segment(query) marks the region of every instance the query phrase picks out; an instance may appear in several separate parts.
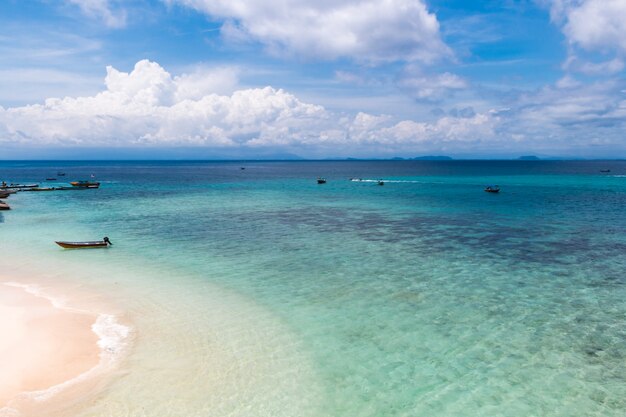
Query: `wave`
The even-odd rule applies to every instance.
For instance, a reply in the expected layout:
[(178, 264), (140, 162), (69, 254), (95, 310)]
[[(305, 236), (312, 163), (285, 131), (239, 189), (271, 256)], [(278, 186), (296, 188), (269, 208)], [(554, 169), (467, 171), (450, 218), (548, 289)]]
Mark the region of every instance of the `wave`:
[(356, 182), (366, 182), (377, 183), (381, 181), (387, 183), (423, 183), (423, 181), (411, 180), (396, 180), (376, 179), (365, 179), (353, 178), (349, 181)]

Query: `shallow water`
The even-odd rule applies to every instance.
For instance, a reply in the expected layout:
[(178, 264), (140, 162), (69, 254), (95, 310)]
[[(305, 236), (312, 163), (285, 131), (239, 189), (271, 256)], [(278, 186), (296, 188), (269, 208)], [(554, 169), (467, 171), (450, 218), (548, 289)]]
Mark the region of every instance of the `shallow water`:
[[(99, 190), (19, 194), (8, 199), (13, 209), (0, 218), (0, 245), (3, 270), (34, 271), (52, 281), (57, 276), (107, 296), (118, 305), (137, 333), (133, 349), (119, 374), (83, 415), (384, 416), (447, 416), (470, 415), (527, 416), (622, 416), (626, 406), (626, 281), (624, 277), (626, 170), (625, 162), (411, 161), (353, 161), (345, 162), (0, 162), (0, 179), (9, 182), (38, 182), (62, 169), (68, 181), (94, 176), (103, 183)], [(115, 245), (108, 250), (64, 251), (54, 246), (53, 240), (89, 240), (108, 235)], [(488, 184), (500, 184), (502, 193), (494, 195), (481, 191)], [(385, 179), (385, 185), (349, 178)], [(324, 176), (329, 183), (318, 186), (315, 177)]]

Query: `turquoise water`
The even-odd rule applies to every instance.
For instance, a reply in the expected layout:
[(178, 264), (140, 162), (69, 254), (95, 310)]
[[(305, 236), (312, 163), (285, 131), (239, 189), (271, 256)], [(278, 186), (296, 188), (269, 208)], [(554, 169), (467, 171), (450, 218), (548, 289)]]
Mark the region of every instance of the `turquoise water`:
[[(0, 180), (36, 183), (62, 169), (70, 180), (95, 177), (103, 183), (99, 190), (18, 194), (8, 200), (14, 210), (0, 214), (0, 249), (13, 258), (2, 261), (19, 269), (19, 263), (81, 277), (85, 284), (111, 293), (124, 308), (137, 333), (137, 347), (129, 357), (126, 372), (87, 415), (154, 415), (286, 415), (337, 416), (622, 416), (626, 408), (626, 216), (626, 162), (410, 161), (350, 161), (340, 162), (1, 162)], [(108, 235), (115, 245), (107, 251), (65, 252), (50, 243), (54, 240), (88, 240)], [(136, 397), (146, 377), (165, 394), (147, 391)], [(486, 184), (500, 184), (501, 194), (483, 193)], [(225, 362), (216, 352), (228, 352), (229, 367), (215, 369)], [(172, 378), (180, 387), (176, 395), (167, 395)], [(385, 186), (349, 178), (385, 179)], [(327, 177), (328, 184), (316, 185), (317, 176)], [(202, 367), (192, 358), (206, 358)]]

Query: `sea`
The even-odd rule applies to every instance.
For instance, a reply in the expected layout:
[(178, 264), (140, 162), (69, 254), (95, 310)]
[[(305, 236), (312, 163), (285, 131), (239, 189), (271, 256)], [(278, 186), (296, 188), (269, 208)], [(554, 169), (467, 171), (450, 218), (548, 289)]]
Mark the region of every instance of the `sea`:
[[(13, 274), (65, 285), (101, 296), (118, 310), (118, 321), (131, 329), (124, 358), (92, 399), (71, 416), (267, 416), (312, 417), (585, 416), (620, 417), (626, 415), (626, 161), (352, 161), (1, 161), (0, 181), (56, 187), (73, 180), (98, 180), (100, 189), (45, 192), (21, 192), (7, 199), (13, 210), (0, 212), (0, 268), (4, 277)], [(114, 246), (104, 250), (62, 250), (54, 240), (96, 240), (108, 235)], [(485, 193), (486, 185), (499, 185), (500, 193)]]

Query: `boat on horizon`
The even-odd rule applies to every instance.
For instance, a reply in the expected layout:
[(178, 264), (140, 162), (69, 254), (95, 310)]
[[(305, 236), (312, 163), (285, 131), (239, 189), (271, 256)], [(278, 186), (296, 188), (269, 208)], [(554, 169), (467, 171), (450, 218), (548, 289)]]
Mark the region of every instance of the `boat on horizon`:
[(69, 183), (74, 187), (85, 188), (99, 188), (100, 184), (99, 182), (83, 180), (79, 180), (81, 181), (74, 181)]
[(325, 178), (318, 177), (317, 179), (317, 183), (320, 184), (325, 184), (327, 182)]
[(487, 186), (484, 190), (486, 192), (494, 193), (498, 193), (500, 191), (500, 187), (497, 185), (489, 185), (491, 186)]
[(69, 241), (55, 241), (55, 243), (63, 248), (68, 249), (73, 249), (96, 248), (105, 248), (112, 245), (112, 244), (108, 237), (104, 237), (102, 240), (98, 241), (71, 242)]

